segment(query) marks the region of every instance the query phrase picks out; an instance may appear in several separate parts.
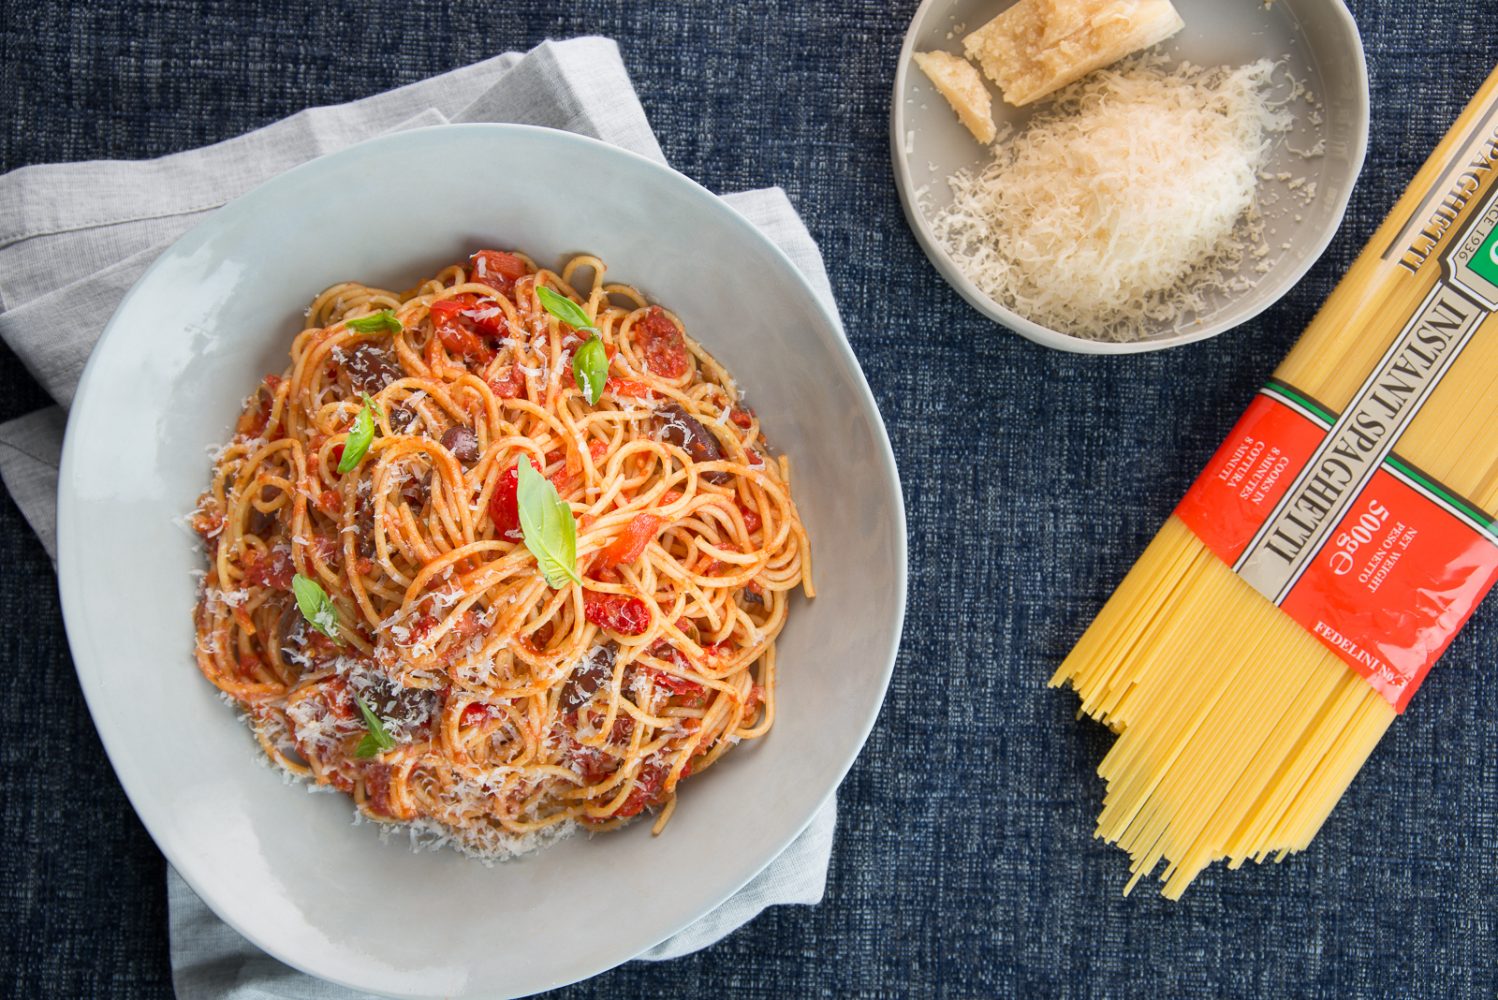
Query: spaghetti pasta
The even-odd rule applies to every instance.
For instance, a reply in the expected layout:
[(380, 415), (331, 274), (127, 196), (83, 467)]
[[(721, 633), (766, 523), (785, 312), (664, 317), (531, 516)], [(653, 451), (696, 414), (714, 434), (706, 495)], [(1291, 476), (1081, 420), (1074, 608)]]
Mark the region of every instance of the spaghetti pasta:
[[(766, 734), (775, 716), (775, 645), (795, 587), (812, 595), (808, 541), (790, 493), (788, 459), (770, 457), (756, 415), (741, 403), (732, 378), (667, 313), (630, 286), (606, 282), (603, 261), (578, 255), (554, 273), (520, 254), (484, 251), (401, 294), (350, 282), (333, 286), (313, 300), (284, 375), (267, 377), (248, 403), (193, 517), (210, 562), (195, 615), (201, 672), (243, 711), (266, 754), (288, 772), (351, 794), (361, 814), (485, 857), (508, 857), (579, 827), (608, 828), (658, 809), (657, 832), (671, 813), (679, 781), (710, 766), (736, 743)], [(575, 530), (575, 577), (553, 588), (538, 567), (523, 478), (529, 465), (546, 478)], [(572, 361), (596, 335), (607, 383), (589, 386)]]
[[(1271, 386), (1299, 412), (1297, 430), (1323, 448), (1364, 400), (1379, 392), (1378, 371), (1400, 371), (1400, 350), (1428, 335), (1435, 347), (1417, 356), (1450, 366), (1430, 373), (1414, 365), (1397, 392), (1427, 391), (1423, 404), (1383, 400), (1408, 423), (1384, 444), (1368, 476), (1397, 467), (1472, 526), (1464, 556), (1442, 567), (1452, 582), (1433, 583), (1404, 608), (1360, 623), (1374, 633), (1395, 630), (1422, 614), (1441, 621), (1422, 667), (1407, 677), (1388, 667), (1374, 641), (1360, 645), (1319, 619), (1306, 623), (1289, 613), (1296, 576), (1270, 600), (1255, 575), (1250, 549), (1277, 543), (1267, 534), (1276, 511), (1315, 488), (1331, 498), (1337, 477), (1295, 479), (1293, 462), (1279, 484), (1262, 484), (1267, 521), (1241, 556), (1208, 543), (1215, 529), (1186, 501), (1167, 521), (1050, 681), (1075, 687), (1085, 712), (1119, 734), (1098, 770), (1108, 786), (1096, 833), (1132, 855), (1130, 887), (1165, 861), (1163, 895), (1176, 899), (1209, 863), (1226, 858), (1231, 868), (1306, 848), (1434, 659), (1492, 582), (1492, 512), (1498, 493), (1498, 320), (1477, 286), (1485, 286), (1471, 248), (1494, 243), (1490, 231), (1498, 214), (1498, 75), (1495, 71), (1411, 183), (1405, 194), (1279, 368)], [(1383, 534), (1384, 557), (1366, 563), (1351, 555), (1366, 535), (1378, 544), (1380, 536), (1366, 529), (1337, 535), (1331, 573), (1356, 572), (1366, 601), (1417, 548), (1413, 534)], [(1318, 570), (1289, 542), (1280, 553), (1307, 575)], [(1209, 466), (1192, 495), (1219, 469), (1251, 467), (1230, 456)], [(1325, 530), (1309, 515), (1297, 524), (1330, 532), (1335, 515), (1324, 516)], [(1375, 507), (1368, 519), (1386, 531)], [(1256, 468), (1281, 469), (1266, 458)]]

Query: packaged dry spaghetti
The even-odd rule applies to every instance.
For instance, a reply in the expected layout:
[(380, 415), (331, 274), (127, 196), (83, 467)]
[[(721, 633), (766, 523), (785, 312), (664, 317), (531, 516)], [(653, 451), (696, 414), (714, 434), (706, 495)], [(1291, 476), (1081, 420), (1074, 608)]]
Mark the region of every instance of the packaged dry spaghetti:
[(1166, 895), (1176, 897), (1205, 865), (1225, 857), (1232, 866), (1306, 847), (1378, 740), (1498, 577), (1498, 303), (1498, 76), (1495, 71), (1460, 117), (1284, 362), (1268, 381), (1052, 681), (1073, 683), (1087, 712), (1121, 733), (1099, 770), (1109, 783), (1098, 832), (1131, 852), (1135, 881), (1165, 861)]

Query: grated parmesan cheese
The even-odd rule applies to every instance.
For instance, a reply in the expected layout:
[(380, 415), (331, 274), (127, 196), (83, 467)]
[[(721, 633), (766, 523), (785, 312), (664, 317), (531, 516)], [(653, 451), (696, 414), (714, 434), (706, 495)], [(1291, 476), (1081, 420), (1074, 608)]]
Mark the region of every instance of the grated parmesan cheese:
[(1014, 138), (995, 145), (995, 157), (980, 170), (965, 170), (950, 179), (954, 201), (932, 218), (933, 230), (963, 273), (988, 295), (1037, 323), (1091, 340), (1143, 340), (1153, 329), (1170, 328), (1207, 306), (1207, 293), (1244, 281), (1230, 273), (1262, 243), (1254, 192), (1273, 134), (1287, 131), (1293, 119), (1267, 97), (1275, 62), (1264, 60), (1238, 68), (1205, 69), (1187, 64), (1165, 71), (1159, 57), (1141, 57), (1090, 76), (1058, 93), (1052, 106)]

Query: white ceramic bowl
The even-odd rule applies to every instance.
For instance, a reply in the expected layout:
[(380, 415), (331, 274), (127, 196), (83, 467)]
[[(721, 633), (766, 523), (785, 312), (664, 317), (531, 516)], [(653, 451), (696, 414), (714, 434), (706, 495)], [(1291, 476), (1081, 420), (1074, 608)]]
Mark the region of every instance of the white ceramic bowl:
[[(568, 133), (518, 126), (466, 125), (413, 131), (374, 140), (297, 168), (223, 209), (170, 248), (127, 296), (92, 355), (70, 415), (61, 474), (58, 566), (66, 624), (80, 680), (100, 735), (133, 805), (168, 859), (218, 914), (269, 954), (315, 975), (365, 991), (409, 997), (516, 996), (567, 983), (615, 966), (681, 929), (744, 886), (800, 832), (836, 787), (864, 742), (883, 698), (902, 628), (906, 574), (905, 525), (896, 468), (875, 404), (836, 319), (785, 256), (745, 219), (693, 182), (649, 160)], [(208, 447), (226, 439), (242, 401), (265, 372), (280, 371), (307, 302), (329, 283), (352, 278), (399, 288), (483, 246), (518, 247), (549, 263), (584, 249), (682, 316), (689, 330), (738, 377), (776, 449), (792, 457), (795, 495), (811, 534), (819, 597), (796, 602), (781, 640), (777, 722), (771, 733), (684, 786), (678, 810), (659, 839), (643, 824), (595, 838), (579, 837), (518, 861), (489, 868), (449, 851), (420, 853), (351, 822), (352, 804), (342, 795), (310, 795), (261, 763), (253, 739), (194, 667), (191, 615), (202, 551), (178, 520), (209, 481)]]
[[(1365, 155), (1369, 124), (1367, 71), (1357, 27), (1342, 0), (1173, 0), (1187, 26), (1162, 47), (1171, 57), (1206, 66), (1241, 65), (1266, 57), (1285, 60), (1280, 96), (1287, 96), (1291, 77), (1315, 94), (1317, 105), (1296, 98), (1287, 106), (1296, 114), (1292, 131), (1274, 145), (1265, 172), (1317, 185), (1308, 204), (1282, 180), (1262, 180), (1259, 191), (1272, 267), (1265, 273), (1250, 273), (1254, 287), (1216, 299), (1206, 315), (1151, 331), (1147, 339), (1122, 344), (1091, 341), (1044, 327), (992, 299), (962, 273), (932, 233), (929, 219), (952, 201), (947, 179), (958, 170), (985, 162), (988, 156), (911, 59), (913, 52), (943, 50), (962, 55), (962, 37), (1011, 5), (1005, 0), (924, 0), (914, 16), (897, 62), (892, 102), (891, 139), (896, 182), (908, 222), (937, 271), (978, 311), (1029, 339), (1053, 348), (1080, 353), (1132, 353), (1157, 350), (1208, 338), (1247, 321), (1286, 294), (1320, 256), (1338, 228)], [(994, 120), (1022, 128), (1035, 108), (1013, 109), (992, 85)], [(1320, 144), (1324, 154), (1310, 158), (1297, 154)]]

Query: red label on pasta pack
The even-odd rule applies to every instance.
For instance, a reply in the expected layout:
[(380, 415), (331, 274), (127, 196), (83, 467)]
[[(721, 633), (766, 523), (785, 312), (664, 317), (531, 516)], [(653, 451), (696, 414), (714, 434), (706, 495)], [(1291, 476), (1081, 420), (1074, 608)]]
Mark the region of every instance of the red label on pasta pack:
[(1238, 559), (1326, 434), (1324, 425), (1297, 408), (1277, 402), (1266, 392), (1255, 398), (1175, 511), (1202, 541), (1230, 566)]
[(1175, 511), (1210, 549), (1366, 679), (1401, 712), (1418, 685), (1498, 578), (1498, 541), (1491, 517), (1384, 448), (1360, 472), (1353, 449), (1337, 440), (1336, 430), (1348, 422), (1283, 383), (1272, 382), (1252, 403)]

